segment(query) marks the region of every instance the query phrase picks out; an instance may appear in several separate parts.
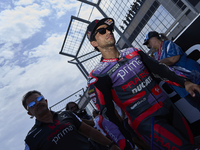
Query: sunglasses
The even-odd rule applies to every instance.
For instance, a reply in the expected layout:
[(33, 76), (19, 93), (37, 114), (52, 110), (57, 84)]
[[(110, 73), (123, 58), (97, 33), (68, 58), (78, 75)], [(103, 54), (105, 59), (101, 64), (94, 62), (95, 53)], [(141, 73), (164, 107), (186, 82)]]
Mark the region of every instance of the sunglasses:
[(106, 33), (106, 29), (107, 30), (111, 32), (114, 32), (114, 28), (111, 26), (109, 26), (105, 28), (100, 28), (95, 31), (93, 35), (93, 40), (95, 36), (98, 32), (102, 35)]
[[(29, 108), (33, 108), (35, 105), (36, 104), (35, 101), (30, 102), (27, 106), (27, 111)], [(36, 102), (39, 102), (45, 99), (44, 98), (43, 96), (39, 96), (36, 100), (38, 101)]]

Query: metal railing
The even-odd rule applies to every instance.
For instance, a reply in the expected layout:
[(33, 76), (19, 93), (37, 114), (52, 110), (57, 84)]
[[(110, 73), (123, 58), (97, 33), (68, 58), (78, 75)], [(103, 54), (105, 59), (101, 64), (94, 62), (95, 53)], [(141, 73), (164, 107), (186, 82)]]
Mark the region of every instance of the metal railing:
[[(133, 46), (142, 50), (148, 54), (149, 50), (143, 43), (145, 36), (149, 31), (155, 30), (159, 32), (165, 33), (169, 39), (174, 39), (197, 15), (199, 13), (195, 7), (198, 3), (191, 0), (78, 0), (81, 2), (89, 6), (97, 9), (101, 13), (103, 17), (112, 17), (115, 21), (115, 30), (114, 34), (117, 42), (116, 45), (119, 49), (130, 46)], [(94, 50), (86, 37), (86, 31), (87, 25), (91, 22), (94, 15), (92, 8), (88, 19), (88, 20), (83, 19), (78, 17), (72, 16), (60, 53), (60, 54), (74, 58), (68, 62), (76, 65), (87, 80), (88, 75), (101, 59), (100, 53)], [(78, 13), (81, 14), (81, 11)]]
[(66, 105), (67, 103), (72, 101), (76, 103), (78, 103), (80, 99), (84, 92), (84, 89), (83, 88), (79, 90), (72, 94), (60, 101), (53, 105), (48, 108), (51, 110), (56, 111), (60, 111), (65, 110)]

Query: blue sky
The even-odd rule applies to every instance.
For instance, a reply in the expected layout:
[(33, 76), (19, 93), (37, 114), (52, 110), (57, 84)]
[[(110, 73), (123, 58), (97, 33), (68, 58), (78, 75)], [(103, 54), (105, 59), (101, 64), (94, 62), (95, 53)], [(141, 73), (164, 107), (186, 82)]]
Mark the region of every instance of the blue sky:
[[(30, 119), (21, 103), (22, 96), (29, 90), (38, 90), (45, 96), (50, 106), (67, 97), (82, 88), (85, 88), (87, 83), (84, 77), (75, 65), (67, 63), (67, 61), (73, 59), (59, 54), (62, 46), (69, 23), (71, 15), (77, 16), (81, 3), (76, 0), (1, 0), (0, 3), (0, 98), (0, 149), (5, 150), (20, 150), (24, 149), (24, 138), (35, 122), (35, 119)], [(83, 5), (79, 17), (87, 20), (90, 15), (91, 9), (88, 5)], [(92, 14), (90, 21), (96, 18), (103, 18), (95, 9)], [(91, 0), (95, 2), (97, 0)]]
[[(19, 150), (24, 149), (24, 139), (27, 133), (34, 124), (35, 120), (30, 118), (21, 103), (22, 96), (29, 90), (40, 90), (47, 100), (50, 106), (70, 95), (80, 89), (86, 87), (86, 80), (75, 65), (67, 63), (67, 61), (73, 59), (59, 54), (69, 23), (71, 15), (76, 16), (79, 10), (80, 2), (76, 0), (1, 0), (0, 5), (0, 71), (0, 94), (1, 98), (0, 103), (0, 141), (1, 149), (5, 150)], [(85, 16), (89, 16), (89, 11), (86, 7), (82, 12), (81, 15)]]

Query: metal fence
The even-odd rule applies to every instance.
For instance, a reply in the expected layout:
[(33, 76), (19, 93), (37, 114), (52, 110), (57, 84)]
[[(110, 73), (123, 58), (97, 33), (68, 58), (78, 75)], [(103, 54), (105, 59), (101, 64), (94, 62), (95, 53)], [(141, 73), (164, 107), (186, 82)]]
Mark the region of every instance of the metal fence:
[(92, 101), (90, 101), (90, 99), (88, 95), (87, 88), (85, 91), (83, 88), (77, 91), (60, 101), (53, 105), (49, 107), (50, 110), (58, 112), (56, 111), (64, 111), (68, 102), (73, 102), (77, 103), (80, 109), (81, 109), (85, 108), (87, 112), (91, 117), (92, 115), (92, 111), (97, 108), (96, 107)]
[[(199, 13), (196, 8), (200, 2), (195, 0), (130, 0), (78, 0), (91, 7), (95, 8), (101, 13), (103, 17), (112, 17), (115, 21), (115, 30), (114, 34), (117, 42), (116, 44), (118, 49), (121, 49), (128, 46), (133, 46), (142, 50), (147, 53), (150, 52), (148, 48), (142, 44), (146, 34), (150, 31), (155, 30), (166, 34), (168, 38), (173, 40), (197, 15)], [(68, 56), (73, 58), (69, 63), (75, 64), (79, 69), (86, 79), (88, 75), (99, 61), (101, 57), (99, 52), (95, 51), (91, 45), (86, 37), (86, 30), (87, 26), (90, 22), (92, 17), (88, 17), (88, 21), (78, 17), (72, 16), (63, 44), (60, 54)], [(92, 10), (88, 16), (94, 16), (93, 11)]]
[(73, 102), (77, 103), (81, 100), (80, 99), (84, 92), (84, 89), (83, 88), (79, 90), (65, 98), (57, 103), (49, 107), (50, 110), (57, 111), (61, 111), (65, 110), (66, 105), (67, 103), (72, 101)]
[[(174, 39), (182, 32), (199, 13), (200, 8), (200, 4), (199, 0), (77, 0), (82, 2), (80, 8), (85, 6), (83, 4), (85, 4), (88, 10), (91, 10), (91, 12), (87, 14), (88, 18), (87, 20), (78, 16), (83, 12), (80, 10), (77, 16), (71, 16), (71, 20), (69, 24), (60, 54), (67, 56), (72, 58), (72, 60), (67, 62), (74, 64), (78, 67), (80, 71), (86, 79), (93, 68), (97, 65), (101, 58), (100, 53), (94, 50), (86, 36), (86, 30), (89, 23), (94, 19), (102, 19), (100, 18), (95, 18), (94, 8), (98, 10), (103, 17), (112, 17), (115, 21), (115, 30), (114, 34), (116, 41), (116, 45), (119, 50), (127, 47), (132, 46), (140, 49), (147, 53), (150, 53), (150, 49), (143, 45), (144, 38), (148, 32), (154, 30), (160, 33), (166, 34), (170, 40)], [(88, 104), (87, 109), (90, 113), (95, 107), (92, 102)]]

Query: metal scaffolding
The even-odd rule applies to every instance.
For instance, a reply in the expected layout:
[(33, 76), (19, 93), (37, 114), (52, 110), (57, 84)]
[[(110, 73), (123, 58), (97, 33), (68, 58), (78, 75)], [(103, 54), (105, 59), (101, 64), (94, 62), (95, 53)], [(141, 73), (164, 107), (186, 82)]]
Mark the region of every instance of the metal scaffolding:
[[(88, 20), (83, 19), (79, 17), (71, 16), (71, 20), (69, 24), (63, 44), (61, 49), (60, 54), (73, 58), (69, 63), (75, 64), (86, 79), (87, 79), (89, 74), (96, 65), (97, 65), (101, 58), (100, 52), (95, 51), (86, 37), (86, 30), (88, 25), (92, 20), (90, 19), (93, 14), (93, 9), (96, 8), (100, 13), (104, 17), (112, 17), (115, 21), (114, 33), (116, 41), (116, 45), (119, 50), (129, 46), (133, 46), (144, 51), (144, 52), (149, 53), (150, 51), (147, 47), (142, 44), (147, 33), (153, 30), (167, 35), (169, 39), (173, 40), (181, 33), (199, 13), (200, 8), (200, 2), (196, 0), (131, 0), (77, 0), (81, 2), (81, 8), (83, 3), (84, 4), (92, 7), (92, 11), (87, 15), (89, 16)], [(88, 104), (93, 107), (92, 103)], [(80, 10), (78, 16), (81, 12)]]
[[(198, 3), (191, 0), (77, 0), (89, 6), (94, 7), (101, 13), (103, 17), (109, 17), (114, 18), (115, 22), (115, 37), (117, 42), (116, 44), (119, 49), (126, 47), (133, 46), (142, 50), (148, 54), (149, 50), (146, 46), (142, 45), (146, 33), (152, 30), (159, 32), (165, 33), (169, 39), (175, 39), (178, 35), (199, 13), (195, 7)], [(90, 19), (86, 20), (75, 16), (71, 16), (71, 20), (69, 24), (60, 54), (73, 58), (69, 63), (75, 64), (86, 79), (91, 71), (97, 64), (100, 60), (101, 56), (99, 52), (95, 51), (91, 45), (86, 37), (86, 32), (87, 26), (90, 22)], [(92, 16), (93, 10), (88, 16)]]

